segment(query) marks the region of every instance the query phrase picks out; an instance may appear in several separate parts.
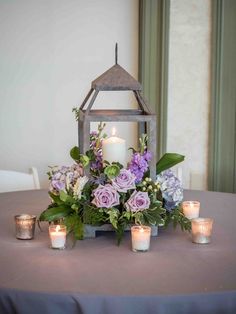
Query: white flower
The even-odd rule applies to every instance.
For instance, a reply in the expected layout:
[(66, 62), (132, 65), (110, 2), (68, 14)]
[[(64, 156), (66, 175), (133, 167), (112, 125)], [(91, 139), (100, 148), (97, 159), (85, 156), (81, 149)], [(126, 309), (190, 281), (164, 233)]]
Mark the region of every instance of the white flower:
[(79, 199), (81, 198), (81, 194), (83, 189), (85, 185), (88, 181), (89, 180), (88, 177), (84, 176), (83, 177), (79, 177), (76, 182), (73, 188), (73, 192), (74, 196), (78, 196), (78, 200)]
[(69, 191), (72, 181), (73, 173), (72, 172), (68, 172), (66, 175), (66, 189)]

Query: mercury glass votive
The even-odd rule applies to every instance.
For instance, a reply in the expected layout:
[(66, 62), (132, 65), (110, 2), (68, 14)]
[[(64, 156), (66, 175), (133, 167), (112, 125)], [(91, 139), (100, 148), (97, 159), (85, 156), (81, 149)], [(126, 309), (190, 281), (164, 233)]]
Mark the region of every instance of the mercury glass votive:
[(200, 202), (198, 201), (186, 201), (182, 202), (182, 207), (184, 215), (189, 219), (198, 218), (199, 216), (200, 206)]
[(205, 244), (210, 243), (211, 239), (212, 229), (213, 223), (213, 219), (209, 218), (195, 218), (191, 220), (192, 236), (192, 240), (194, 243)]
[(145, 252), (149, 250), (150, 244), (151, 231), (151, 227), (147, 226), (132, 226), (131, 229), (132, 252)]
[(50, 225), (49, 228), (49, 234), (51, 242), (51, 248), (54, 249), (65, 249), (66, 241), (66, 226), (64, 225)]
[(28, 240), (34, 238), (35, 227), (36, 217), (35, 215), (24, 214), (20, 214), (15, 216), (16, 235), (17, 240), (18, 239)]

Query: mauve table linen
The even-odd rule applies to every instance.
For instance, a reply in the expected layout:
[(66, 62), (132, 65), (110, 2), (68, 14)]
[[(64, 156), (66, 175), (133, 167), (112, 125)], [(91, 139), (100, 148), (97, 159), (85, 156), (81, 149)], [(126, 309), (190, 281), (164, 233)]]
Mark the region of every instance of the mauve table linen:
[(160, 228), (158, 237), (152, 237), (150, 251), (145, 253), (132, 253), (131, 248), (130, 233), (126, 232), (124, 239), (120, 246), (116, 245), (115, 234), (109, 232), (99, 234), (97, 238), (78, 241), (73, 249), (59, 250), (50, 249), (47, 223), (42, 223), (42, 232), (36, 227), (35, 238), (31, 240), (16, 240), (15, 235), (14, 215), (24, 213), (39, 215), (41, 211), (46, 208), (50, 201), (46, 190), (5, 193), (0, 193), (0, 314), (45, 314), (49, 313), (58, 314), (108, 314), (112, 313), (137, 314), (151, 313), (166, 314), (236, 313), (236, 194), (195, 191), (185, 191), (184, 196), (185, 200), (199, 200), (201, 204), (200, 216), (214, 218), (212, 242), (206, 245), (193, 244), (189, 233), (176, 229), (170, 226), (166, 229)]

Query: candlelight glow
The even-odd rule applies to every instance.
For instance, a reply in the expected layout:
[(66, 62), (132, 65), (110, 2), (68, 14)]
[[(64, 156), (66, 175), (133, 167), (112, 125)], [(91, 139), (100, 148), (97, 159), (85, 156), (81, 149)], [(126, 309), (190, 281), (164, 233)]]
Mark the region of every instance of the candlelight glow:
[(116, 128), (114, 126), (112, 129), (112, 136), (115, 136), (116, 134)]
[(55, 231), (58, 232), (60, 230), (60, 226), (58, 225), (57, 224)]

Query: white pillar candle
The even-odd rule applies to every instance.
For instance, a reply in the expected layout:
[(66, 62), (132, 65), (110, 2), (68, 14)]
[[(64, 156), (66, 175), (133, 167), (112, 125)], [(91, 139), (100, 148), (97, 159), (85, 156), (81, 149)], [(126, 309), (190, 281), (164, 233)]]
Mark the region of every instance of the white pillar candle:
[(107, 161), (110, 163), (114, 162), (118, 162), (124, 166), (126, 166), (126, 142), (124, 139), (114, 136), (115, 134), (115, 129), (113, 129), (112, 136), (108, 138), (103, 140), (102, 145), (102, 147), (103, 161)]
[(150, 245), (151, 227), (145, 226), (133, 226), (132, 228), (131, 226), (131, 231), (132, 247), (132, 251), (137, 252), (145, 252), (149, 250)]
[(196, 201), (185, 201), (182, 203), (182, 207), (184, 215), (189, 219), (198, 218), (199, 216), (200, 206), (200, 202)]
[(210, 243), (212, 230), (213, 220), (214, 219), (208, 218), (195, 218), (191, 220), (192, 237), (192, 241), (195, 243), (204, 244)]
[(51, 241), (51, 247), (54, 249), (63, 249), (65, 248), (66, 238), (66, 226), (62, 225), (50, 225), (49, 228), (49, 233)]

